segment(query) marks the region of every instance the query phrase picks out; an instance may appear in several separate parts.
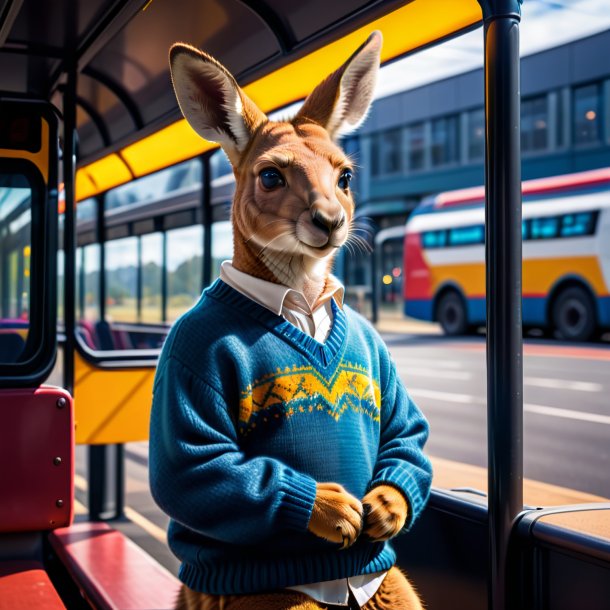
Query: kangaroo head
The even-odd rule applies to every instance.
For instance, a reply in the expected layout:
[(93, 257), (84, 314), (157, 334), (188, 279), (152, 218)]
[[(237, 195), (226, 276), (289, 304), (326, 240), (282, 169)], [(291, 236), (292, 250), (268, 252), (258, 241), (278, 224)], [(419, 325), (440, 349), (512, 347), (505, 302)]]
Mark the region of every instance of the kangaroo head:
[(189, 123), (199, 135), (222, 146), (232, 164), (236, 180), (236, 189), (232, 209), (234, 237), (234, 265), (244, 272), (303, 291), (309, 302), (313, 303), (323, 289), (335, 252), (347, 239), (354, 211), (354, 203), (349, 186), (353, 171), (352, 163), (335, 141), (338, 136), (357, 127), (364, 119), (372, 98), (377, 74), (382, 36), (375, 31), (348, 60), (314, 89), (294, 118), (286, 121), (271, 121), (246, 95), (229, 72), (213, 58), (188, 45), (176, 44), (170, 50), (170, 63), (174, 87), (181, 110)]

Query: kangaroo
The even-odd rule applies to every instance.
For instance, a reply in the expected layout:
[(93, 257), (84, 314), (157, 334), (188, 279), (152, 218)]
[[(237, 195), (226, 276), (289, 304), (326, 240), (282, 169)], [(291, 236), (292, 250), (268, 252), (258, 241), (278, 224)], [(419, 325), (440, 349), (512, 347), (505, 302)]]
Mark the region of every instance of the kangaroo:
[[(427, 436), (427, 423), (404, 392), (384, 347), (372, 329), (358, 318), (374, 355), (363, 359), (379, 372), (365, 372), (366, 364), (348, 365), (329, 380), (311, 372), (311, 366), (288, 362), (282, 383), (273, 380), (275, 394), (290, 395), (281, 406), (256, 400), (256, 386), (265, 383), (266, 376), (248, 381), (239, 398), (239, 432), (244, 434), (243, 443), (232, 439), (237, 431), (227, 422), (210, 424), (195, 405), (203, 430), (215, 429), (188, 451), (206, 451), (221, 438), (231, 438), (229, 452), (239, 452), (239, 468), (263, 459), (272, 473), (257, 487), (258, 469), (233, 480), (234, 462), (222, 469), (202, 499), (213, 512), (203, 524), (189, 514), (203, 510), (202, 505), (185, 505), (194, 481), (170, 493), (164, 490), (185, 471), (200, 468), (188, 458), (179, 463), (161, 428), (174, 426), (171, 402), (199, 403), (197, 396), (173, 398), (179, 375), (200, 376), (192, 358), (178, 354), (180, 337), (199, 332), (203, 323), (191, 332), (179, 330), (189, 324), (189, 314), (166, 344), (157, 372), (151, 429), (151, 487), (158, 503), (177, 522), (189, 528), (188, 536), (210, 535), (216, 549), (225, 534), (206, 531), (241, 502), (250, 502), (252, 494), (269, 497), (269, 512), (262, 513), (259, 527), (234, 539), (231, 531), (244, 527), (248, 517), (225, 526), (230, 544), (244, 544), (243, 558), (254, 557), (247, 570), (258, 570), (263, 557), (281, 557), (290, 536), (275, 531), (272, 521), (291, 492), (291, 514), (282, 531), (301, 528), (289, 553), (298, 557), (285, 569), (301, 576), (275, 576), (266, 582), (270, 568), (247, 584), (207, 584), (205, 572), (197, 572), (177, 543), (174, 550), (186, 564), (178, 607), (192, 609), (260, 610), (311, 609), (328, 606), (289, 586), (387, 571), (376, 593), (362, 607), (368, 609), (421, 609), (421, 603), (411, 584), (397, 568), (385, 542), (400, 533), (421, 511), (430, 488), (430, 467), (421, 450)], [(234, 248), (233, 267), (244, 274), (300, 292), (313, 311), (329, 286), (334, 255), (349, 237), (355, 206), (350, 184), (354, 171), (353, 163), (335, 142), (340, 135), (358, 126), (364, 119), (373, 96), (382, 41), (381, 33), (376, 32), (340, 67), (315, 88), (292, 120), (272, 121), (246, 95), (229, 72), (216, 60), (191, 46), (177, 42), (169, 51), (173, 84), (184, 117), (201, 137), (220, 144), (232, 164), (236, 182), (232, 213)], [(368, 431), (366, 479), (348, 489), (346, 481), (316, 479), (334, 459), (334, 447), (317, 456), (313, 447), (294, 463), (312, 464), (308, 473), (291, 472), (290, 477), (303, 477), (298, 487), (272, 494), (275, 479), (281, 480), (287, 467), (277, 444), (284, 425), (292, 416), (320, 418), (327, 411), (337, 426), (348, 417)], [(210, 394), (205, 404), (217, 399), (235, 410), (219, 389), (221, 372), (201, 385), (188, 384)], [(244, 477), (250, 477), (254, 488), (226, 492), (226, 510), (213, 507), (216, 486), (245, 485)], [(333, 329), (328, 339), (329, 351), (337, 341), (334, 331), (356, 313), (333, 306)], [(254, 312), (279, 334), (278, 327), (304, 350), (305, 340), (258, 309)], [(236, 293), (218, 285), (214, 290), (232, 306), (254, 307)], [(254, 458), (249, 440), (276, 421)], [(315, 553), (325, 553), (341, 566), (325, 573)], [(344, 454), (332, 472), (343, 472), (351, 458)], [(344, 381), (344, 391), (333, 394), (329, 384)], [(184, 364), (174, 376), (167, 371), (176, 360)], [(209, 564), (209, 570), (221, 570), (223, 558)], [(325, 347), (315, 342), (306, 344), (319, 354)], [(299, 563), (299, 552), (308, 556), (307, 568)], [(271, 515), (267, 538), (263, 538), (267, 515)], [(230, 458), (219, 450), (214, 463)], [(310, 391), (297, 395), (297, 382)], [(354, 437), (353, 455), (362, 451)], [(255, 335), (264, 341), (273, 332)], [(206, 456), (204, 469), (214, 467)], [(252, 500), (252, 511), (258, 510), (258, 501)], [(224, 393), (232, 394), (233, 380)], [(191, 435), (177, 431), (167, 435)], [(169, 462), (177, 469), (168, 473)], [(209, 338), (197, 343), (213, 344)], [(343, 406), (336, 411), (332, 401)]]

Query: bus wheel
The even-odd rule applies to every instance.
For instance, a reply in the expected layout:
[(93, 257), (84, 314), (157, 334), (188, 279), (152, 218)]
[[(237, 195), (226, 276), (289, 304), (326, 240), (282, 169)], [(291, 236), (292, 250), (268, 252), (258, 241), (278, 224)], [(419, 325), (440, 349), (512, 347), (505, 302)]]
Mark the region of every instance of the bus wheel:
[(454, 291), (450, 291), (443, 294), (440, 299), (437, 306), (436, 315), (437, 319), (446, 335), (454, 336), (467, 334), (468, 328), (468, 323), (466, 310), (464, 302), (460, 295)]
[(596, 321), (594, 304), (590, 296), (584, 289), (577, 286), (573, 286), (562, 291), (553, 304), (552, 313), (553, 323), (561, 338), (573, 341), (587, 341), (593, 338), (596, 328)]

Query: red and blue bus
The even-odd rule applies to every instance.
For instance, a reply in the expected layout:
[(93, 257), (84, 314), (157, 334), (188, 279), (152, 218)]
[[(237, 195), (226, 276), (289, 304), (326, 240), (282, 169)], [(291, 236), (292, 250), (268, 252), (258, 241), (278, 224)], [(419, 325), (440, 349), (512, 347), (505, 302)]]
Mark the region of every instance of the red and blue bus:
[[(599, 331), (610, 326), (610, 168), (523, 182), (522, 234), (523, 242), (523, 325), (555, 331), (563, 339), (584, 341), (592, 339)], [(406, 225), (404, 256), (405, 273), (404, 294), (406, 316), (438, 322), (447, 335), (461, 335), (485, 323), (485, 232), (484, 187), (476, 187), (439, 194), (425, 201), (414, 211)]]

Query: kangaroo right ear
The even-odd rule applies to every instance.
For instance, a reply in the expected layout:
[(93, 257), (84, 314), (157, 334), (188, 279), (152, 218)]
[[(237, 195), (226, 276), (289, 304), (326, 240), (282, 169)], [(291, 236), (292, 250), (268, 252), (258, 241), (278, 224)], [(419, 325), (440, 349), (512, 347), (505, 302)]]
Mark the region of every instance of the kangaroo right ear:
[(203, 138), (221, 145), (234, 167), (238, 166), (241, 155), (258, 127), (269, 119), (246, 95), (229, 72), (212, 57), (189, 45), (178, 43), (170, 48), (170, 67), (175, 93), (182, 113), (193, 129)]

